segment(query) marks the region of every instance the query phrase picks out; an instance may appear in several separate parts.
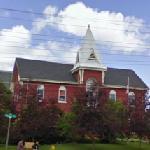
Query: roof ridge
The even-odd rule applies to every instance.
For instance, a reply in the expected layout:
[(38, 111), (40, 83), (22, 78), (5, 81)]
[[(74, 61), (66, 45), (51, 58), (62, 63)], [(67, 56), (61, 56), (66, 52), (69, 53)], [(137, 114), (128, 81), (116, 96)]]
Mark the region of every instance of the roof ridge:
[(117, 68), (107, 67), (107, 69), (111, 69), (122, 70), (127, 70), (135, 72), (133, 69), (128, 69), (124, 68), (126, 69), (122, 68)]
[(16, 61), (20, 59), (21, 60), (34, 61), (44, 62), (49, 63), (53, 63), (61, 65), (73, 65), (75, 64), (63, 63), (56, 62), (43, 60), (33, 59), (28, 59), (24, 58), (16, 57)]
[(12, 73), (12, 71), (2, 70), (0, 70), (0, 72), (6, 72), (9, 73), (7, 72)]

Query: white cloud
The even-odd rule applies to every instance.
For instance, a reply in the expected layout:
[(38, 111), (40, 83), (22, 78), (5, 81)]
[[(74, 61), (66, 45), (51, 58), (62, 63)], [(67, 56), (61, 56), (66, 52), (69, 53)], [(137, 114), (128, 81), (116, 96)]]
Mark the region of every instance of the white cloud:
[[(79, 48), (78, 46), (74, 46), (67, 43), (65, 45), (63, 42), (47, 41), (36, 44), (38, 45), (32, 46), (31, 41), (33, 40), (31, 34), (31, 32), (23, 26), (21, 25), (17, 25), (19, 26), (15, 26), (10, 29), (2, 29), (0, 32), (0, 65), (0, 70), (12, 70), (13, 68), (14, 62), (16, 57), (20, 57), (30, 59), (36, 59), (43, 60), (60, 62), (69, 63), (74, 63), (77, 49)], [(71, 57), (68, 55), (72, 54), (72, 56)]]
[[(80, 47), (74, 43), (65, 42), (51, 41), (51, 36), (48, 41), (36, 43), (36, 45), (32, 47), (32, 41), (36, 42), (32, 38), (32, 33), (37, 33), (41, 32), (44, 28), (50, 27), (54, 28), (63, 32), (72, 34), (76, 36), (83, 37), (87, 28), (87, 25), (90, 24), (93, 33), (95, 38), (100, 45), (104, 45), (111, 48), (116, 53), (118, 49), (126, 52), (130, 52), (134, 51), (138, 52), (142, 52), (143, 50), (139, 45), (145, 44), (144, 41), (148, 40), (149, 34), (141, 34), (140, 30), (143, 28), (143, 20), (136, 18), (132, 16), (125, 16), (121, 13), (117, 13), (108, 11), (101, 11), (88, 7), (81, 2), (76, 2), (78, 3), (68, 5), (67, 7), (62, 10), (59, 10), (55, 7), (50, 5), (45, 8), (42, 16), (33, 21), (33, 26), (31, 30), (29, 30), (22, 25), (17, 25), (9, 29), (4, 29), (0, 30), (0, 65), (1, 63), (0, 70), (12, 70), (13, 65), (14, 63), (15, 57), (22, 57), (32, 59), (36, 59), (52, 61), (70, 63), (75, 63), (76, 52)], [(135, 32), (128, 32), (133, 31)]]
[(2, 29), (0, 32), (0, 64), (1, 62), (0, 70), (12, 70), (13, 62), (14, 64), (15, 57), (21, 57), (19, 56), (28, 54), (29, 51), (28, 48), (30, 45), (31, 37), (30, 33), (24, 26), (20, 25), (16, 26), (15, 26), (10, 29)]
[(43, 17), (35, 19), (32, 24), (33, 24), (32, 32), (35, 33), (39, 32), (47, 26), (50, 25), (54, 25), (57, 19), (56, 19), (55, 15), (56, 15), (58, 11), (57, 8), (49, 5), (49, 6), (46, 7), (43, 12)]
[(65, 44), (61, 42), (52, 41), (48, 41), (44, 43), (41, 43), (37, 46), (31, 49), (32, 53), (33, 57), (34, 55), (34, 59), (38, 59), (50, 61), (67, 63), (73, 63), (75, 62), (76, 54), (76, 53), (79, 48), (79, 46), (78, 45), (74, 46), (66, 43), (67, 44)]
[(78, 3), (71, 4), (62, 10), (58, 11), (56, 7), (49, 6), (45, 8), (44, 12), (45, 16), (37, 19), (38, 21), (33, 24), (33, 27), (34, 31), (39, 32), (46, 27), (49, 26), (56, 28), (64, 32), (74, 34), (72, 35), (80, 36), (84, 36), (88, 24), (90, 24), (93, 33), (95, 38), (100, 44), (108, 46), (111, 46), (112, 50), (122, 50), (128, 52), (130, 52), (135, 51), (140, 52), (144, 50), (138, 45), (145, 45), (144, 41), (145, 35), (141, 36), (140, 31), (143, 27), (143, 20), (141, 19), (136, 18), (133, 16), (125, 16), (121, 13), (112, 12), (108, 11), (99, 11), (98, 9), (94, 9), (87, 6), (84, 3), (80, 2), (76, 2)]
[[(78, 36), (82, 36), (85, 34), (85, 30), (84, 26), (88, 26), (86, 25), (90, 23), (92, 31), (96, 40), (101, 44), (110, 45), (113, 47), (113, 50), (117, 50), (118, 48), (128, 52), (133, 51), (143, 51), (140, 47), (139, 49), (139, 44), (144, 44), (143, 40), (141, 38), (139, 35), (140, 30), (143, 26), (143, 21), (134, 17), (130, 17), (130, 16), (125, 17), (122, 13), (118, 13), (106, 11), (99, 11), (96, 9), (90, 8), (86, 6), (81, 2), (77, 2), (77, 3), (69, 5), (63, 10), (58, 13), (58, 14), (61, 18), (59, 21), (58, 28), (63, 31), (71, 33)], [(60, 24), (65, 24), (63, 25)], [(129, 31), (134, 31), (132, 32)]]

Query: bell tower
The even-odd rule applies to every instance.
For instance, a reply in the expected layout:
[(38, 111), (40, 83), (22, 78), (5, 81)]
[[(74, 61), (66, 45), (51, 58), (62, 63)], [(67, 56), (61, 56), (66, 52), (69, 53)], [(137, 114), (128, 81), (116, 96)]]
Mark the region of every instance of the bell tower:
[[(90, 25), (88, 25), (88, 28), (81, 44), (81, 48), (78, 50), (76, 58), (76, 61), (72, 70), (72, 73), (75, 74), (77, 81), (81, 84), (83, 84), (86, 79), (87, 81), (87, 76), (90, 75), (89, 77), (89, 79), (91, 75), (91, 79), (92, 78), (96, 76), (100, 76), (98, 77), (102, 79), (98, 79), (102, 81), (100, 82), (103, 82), (104, 75), (104, 71), (108, 70), (107, 69), (106, 66), (103, 65), (102, 62), (101, 58), (100, 53), (98, 53), (96, 49), (96, 45), (95, 40), (93, 36), (93, 33), (91, 32)], [(101, 74), (103, 75), (95, 75), (95, 73)]]

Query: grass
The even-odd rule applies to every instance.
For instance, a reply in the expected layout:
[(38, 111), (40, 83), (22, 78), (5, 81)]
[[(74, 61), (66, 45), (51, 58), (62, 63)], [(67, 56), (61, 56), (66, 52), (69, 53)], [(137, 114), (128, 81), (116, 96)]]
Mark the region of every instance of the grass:
[[(140, 149), (139, 143), (135, 142), (134, 143), (124, 144), (94, 144), (96, 145), (88, 144), (58, 144), (56, 145), (56, 149), (54, 150), (150, 150), (150, 144), (142, 144), (141, 148)], [(50, 147), (50, 145), (40, 145), (40, 150), (53, 150)], [(16, 146), (10, 146), (9, 145), (8, 150), (16, 150)], [(0, 145), (0, 150), (5, 150), (5, 146), (4, 145)]]

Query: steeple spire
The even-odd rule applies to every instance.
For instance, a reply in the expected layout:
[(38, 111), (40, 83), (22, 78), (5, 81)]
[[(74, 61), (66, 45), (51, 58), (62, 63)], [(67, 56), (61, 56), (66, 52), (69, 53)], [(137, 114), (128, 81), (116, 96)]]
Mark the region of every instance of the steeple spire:
[(85, 36), (81, 45), (81, 47), (77, 53), (76, 64), (74, 66), (73, 70), (79, 68), (87, 68), (91, 69), (90, 68), (100, 69), (107, 68), (102, 65), (101, 60), (99, 57), (100, 55), (99, 56), (96, 50), (96, 46), (94, 37), (92, 32), (91, 31), (90, 26), (88, 23), (88, 28), (86, 32)]

